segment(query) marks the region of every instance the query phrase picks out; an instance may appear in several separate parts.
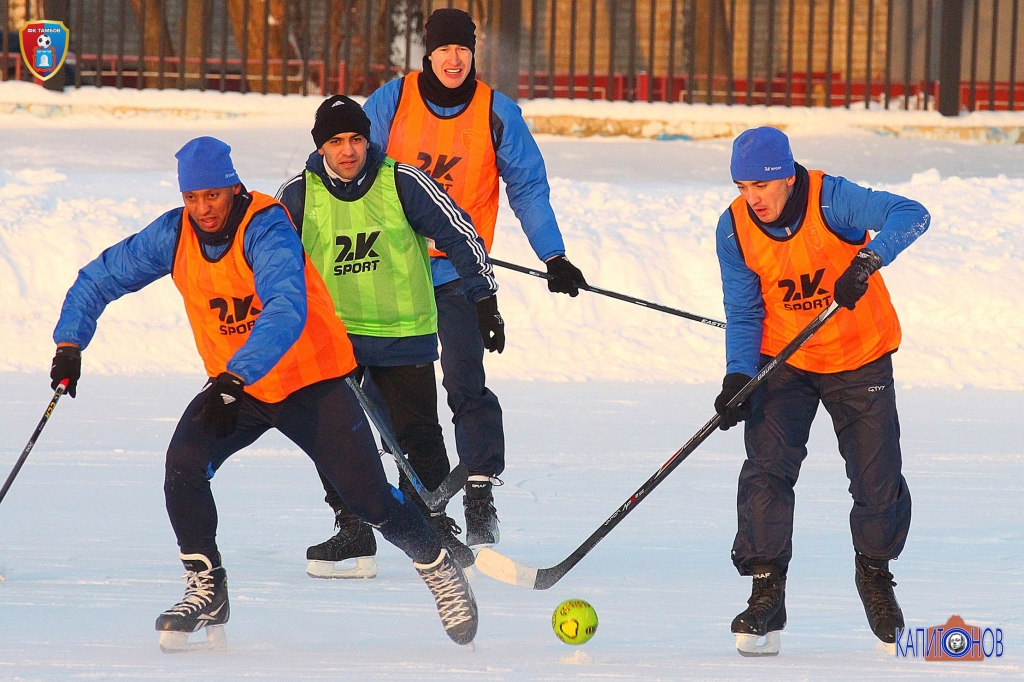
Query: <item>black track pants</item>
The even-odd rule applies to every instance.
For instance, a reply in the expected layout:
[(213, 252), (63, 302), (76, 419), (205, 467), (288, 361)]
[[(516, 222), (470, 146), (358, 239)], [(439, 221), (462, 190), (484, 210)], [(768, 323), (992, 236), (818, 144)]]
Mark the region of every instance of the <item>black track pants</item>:
[(303, 450), (332, 483), (350, 508), (360, 517), (378, 527), (384, 537), (401, 549), (416, 562), (429, 563), (440, 553), (440, 541), (413, 504), (403, 500), (403, 495), (387, 482), (366, 418), (343, 377), (319, 382), (296, 391), (279, 403), (264, 403), (246, 394), (242, 399), (237, 429), (228, 438), (220, 439), (203, 432), (201, 422), (193, 421), (207, 395), (201, 392), (188, 406), (178, 424), (167, 451), (164, 491), (168, 513), (182, 554), (202, 553), (210, 557), (216, 556), (217, 513), (210, 482), (217, 470), (234, 453), (251, 444), (270, 428), (276, 428)]
[[(413, 469), (427, 490), (435, 490), (451, 471), (437, 412), (437, 390), (433, 363), (426, 364), (388, 367), (376, 366), (364, 368), (372, 381), (363, 383), (367, 393), (381, 417), (389, 421), (402, 450), (408, 457)], [(326, 492), (325, 500), (337, 512), (347, 508), (342, 498), (334, 489), (322, 471), (320, 475)], [(412, 500), (425, 509), (419, 497)], [(409, 484), (402, 489), (413, 490)]]
[(857, 369), (833, 374), (817, 374), (782, 365), (751, 397), (752, 416), (745, 423), (746, 459), (740, 472), (737, 498), (738, 528), (732, 551), (732, 561), (742, 575), (749, 575), (751, 566), (761, 564), (788, 566), (792, 556), (793, 519), (795, 502), (794, 487), (807, 452), (806, 445), (819, 402), (824, 405), (833, 420), (854, 503), (849, 517), (854, 547), (859, 552), (875, 559), (896, 559), (905, 545), (911, 518), (911, 495), (901, 471), (900, 437), (890, 354)]

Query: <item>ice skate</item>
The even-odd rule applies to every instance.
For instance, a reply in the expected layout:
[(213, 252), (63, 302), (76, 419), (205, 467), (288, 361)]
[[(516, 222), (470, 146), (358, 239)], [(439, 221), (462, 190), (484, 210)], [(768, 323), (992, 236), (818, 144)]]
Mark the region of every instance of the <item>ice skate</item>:
[(895, 596), (893, 588), (896, 584), (893, 579), (893, 574), (888, 571), (889, 561), (872, 559), (857, 553), (855, 561), (856, 569), (855, 582), (871, 629), (888, 651), (895, 653), (896, 629), (905, 627), (903, 614)]
[(336, 526), (338, 533), (324, 542), (307, 548), (306, 557), (308, 561), (306, 571), (307, 575), (313, 578), (330, 579), (365, 579), (374, 578), (377, 574), (377, 565), (374, 557), (377, 549), (372, 527), (359, 519), (345, 509), (336, 512)]
[(752, 592), (748, 602), (748, 608), (734, 618), (730, 629), (736, 636), (736, 647), (741, 656), (774, 656), (779, 654), (781, 644), (780, 633), (786, 624), (785, 591), (785, 572), (777, 566), (754, 566)]
[(470, 585), (462, 569), (449, 555), (446, 549), (442, 549), (437, 559), (429, 564), (413, 564), (434, 596), (437, 609), (446, 633), (456, 644), (469, 645), (475, 637), (478, 625), (478, 608)]
[[(186, 571), (183, 577), (187, 582), (184, 598), (157, 618), (155, 628), (160, 634), (159, 645), (164, 653), (176, 653), (199, 649), (221, 649), (227, 645), (223, 625), (229, 620), (229, 606), (225, 568), (221, 566), (213, 568), (210, 560), (202, 554), (181, 555)], [(206, 627), (206, 641), (190, 643), (188, 635)]]
[(500, 536), (496, 511), (492, 491), (492, 478), (484, 476), (471, 476), (465, 487), (465, 494), (463, 500), (467, 530), (467, 545), (474, 549), (491, 546), (499, 542)]
[(469, 569), (475, 562), (475, 556), (472, 550), (456, 536), (463, 531), (452, 518), (443, 511), (426, 514), (426, 520), (439, 536), (443, 544), (450, 554), (463, 569)]

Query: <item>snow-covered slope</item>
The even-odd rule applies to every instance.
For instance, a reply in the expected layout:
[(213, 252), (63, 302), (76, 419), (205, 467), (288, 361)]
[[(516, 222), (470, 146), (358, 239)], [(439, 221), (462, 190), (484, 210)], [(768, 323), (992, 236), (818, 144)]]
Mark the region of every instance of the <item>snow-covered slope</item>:
[[(903, 384), (1024, 388), (1024, 320), (1019, 313), (1018, 294), (1024, 287), (1024, 178), (943, 178), (935, 169), (923, 169), (906, 182), (874, 185), (922, 201), (933, 214), (932, 228), (884, 272), (903, 323), (905, 340), (896, 360), (897, 376)], [(50, 336), (65, 293), (80, 268), (104, 248), (142, 228), (157, 215), (179, 203), (171, 161), (132, 155), (136, 166), (121, 172), (82, 170), (73, 162), (62, 168), (63, 149), (56, 143), (52, 149), (35, 149), (46, 165), (0, 170), (0, 346), (0, 370), (39, 370), (45, 368), (52, 351)], [(569, 255), (595, 285), (721, 319), (721, 291), (713, 238), (717, 218), (735, 194), (727, 183), (644, 181), (627, 174), (617, 183), (552, 178), (552, 201), (564, 232)], [(715, 381), (724, 367), (722, 331), (588, 293), (574, 299), (549, 294), (542, 280), (500, 270), (500, 306), (507, 322), (508, 346), (504, 354), (487, 359), (494, 377), (536, 379), (676, 381)], [(200, 368), (179, 297), (168, 279), (110, 306), (85, 357), (86, 372), (195, 371)], [(538, 264), (507, 205), (501, 211), (494, 256), (530, 266)], [(581, 165), (607, 163), (601, 143), (577, 142)], [(243, 175), (252, 187), (272, 192), (287, 173), (274, 177)], [(294, 171), (303, 155), (290, 159)]]

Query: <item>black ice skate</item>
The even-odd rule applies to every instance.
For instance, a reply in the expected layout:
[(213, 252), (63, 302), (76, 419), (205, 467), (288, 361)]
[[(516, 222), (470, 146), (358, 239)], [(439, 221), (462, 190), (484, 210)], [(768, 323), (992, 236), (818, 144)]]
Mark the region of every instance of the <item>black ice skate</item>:
[(435, 598), (436, 606), (444, 628), (449, 637), (457, 644), (466, 645), (470, 644), (476, 635), (478, 624), (478, 609), (471, 587), (462, 569), (448, 554), (447, 550), (443, 549), (437, 559), (431, 564), (413, 564)]
[[(780, 648), (780, 633), (786, 624), (785, 591), (785, 570), (776, 566), (751, 566), (753, 577), (752, 593), (748, 601), (748, 608), (737, 616), (732, 622), (731, 629), (736, 636), (736, 646), (739, 653), (744, 656), (771, 656), (778, 655)], [(763, 642), (759, 644), (758, 639), (763, 637)]]
[(498, 544), (500, 537), (498, 522), (492, 491), (492, 481), (489, 477), (481, 476), (471, 476), (465, 487), (465, 494), (463, 499), (467, 529), (467, 545), (473, 549)]
[(905, 627), (903, 614), (895, 596), (893, 588), (896, 584), (893, 579), (893, 574), (888, 571), (889, 561), (872, 559), (858, 553), (855, 560), (856, 570), (855, 581), (859, 595), (862, 601), (870, 628), (889, 652), (895, 653), (896, 629)]
[[(227, 644), (222, 626), (229, 620), (229, 604), (225, 569), (221, 566), (213, 568), (210, 560), (202, 554), (180, 555), (187, 572), (183, 576), (187, 582), (185, 594), (182, 601), (161, 614), (157, 619), (155, 626), (160, 635), (160, 649), (166, 653), (178, 653), (201, 647), (219, 649)], [(207, 641), (203, 644), (189, 644), (188, 635), (206, 627)]]
[(442, 543), (448, 552), (463, 569), (471, 567), (475, 562), (475, 556), (473, 552), (467, 545), (462, 543), (457, 536), (462, 530), (453, 519), (443, 511), (425, 514), (426, 520), (439, 536)]
[[(377, 574), (377, 565), (374, 557), (377, 550), (376, 542), (372, 527), (347, 510), (343, 509), (336, 512), (336, 522), (337, 534), (322, 543), (307, 548), (306, 557), (308, 561), (306, 571), (308, 576), (315, 578), (336, 579), (374, 578)], [(356, 563), (340, 566), (335, 564), (354, 559)]]

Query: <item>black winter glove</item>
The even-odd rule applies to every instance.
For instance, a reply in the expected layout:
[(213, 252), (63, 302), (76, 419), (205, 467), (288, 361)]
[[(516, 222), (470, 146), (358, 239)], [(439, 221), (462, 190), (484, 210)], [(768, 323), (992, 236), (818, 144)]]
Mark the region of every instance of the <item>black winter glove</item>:
[(485, 348), (491, 352), (497, 351), (499, 354), (503, 351), (505, 344), (504, 323), (497, 306), (496, 294), (477, 301), (476, 305), (478, 320), (478, 326)]
[(716, 412), (721, 415), (720, 430), (727, 430), (750, 417), (750, 406), (749, 397), (737, 406), (727, 409), (728, 404), (752, 378), (742, 373), (728, 373), (723, 380), (723, 389), (714, 402)]
[(563, 255), (557, 255), (546, 262), (548, 274), (551, 278), (548, 281), (549, 292), (564, 293), (574, 297), (578, 296), (580, 287), (586, 289), (588, 285), (581, 271), (577, 268)]
[(72, 398), (76, 397), (77, 382), (81, 375), (81, 350), (75, 346), (58, 346), (51, 367), (50, 377), (52, 380), (51, 389), (56, 390), (57, 386), (65, 379), (69, 380), (65, 393)]
[(227, 372), (223, 372), (205, 386), (202, 392), (207, 392), (206, 400), (192, 421), (201, 421), (203, 425), (203, 432), (208, 434), (212, 433), (218, 439), (225, 438), (235, 431), (240, 409), (240, 402), (245, 384), (243, 380)]
[(834, 286), (834, 299), (840, 306), (853, 310), (856, 304), (868, 289), (868, 278), (882, 266), (881, 258), (871, 250), (865, 248), (860, 250), (846, 270), (838, 278)]

